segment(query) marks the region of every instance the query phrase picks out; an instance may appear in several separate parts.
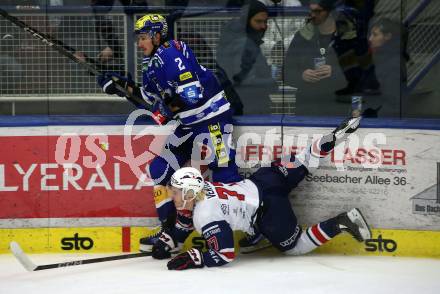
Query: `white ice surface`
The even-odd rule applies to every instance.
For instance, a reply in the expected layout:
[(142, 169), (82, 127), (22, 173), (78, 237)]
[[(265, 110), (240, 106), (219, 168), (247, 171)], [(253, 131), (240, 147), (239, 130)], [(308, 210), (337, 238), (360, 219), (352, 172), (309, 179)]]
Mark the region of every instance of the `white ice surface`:
[[(148, 257), (47, 270), (28, 273), (11, 254), (0, 255), (0, 294), (11, 294), (16, 293), (25, 294), (102, 293), (106, 294), (119, 293), (148, 294), (179, 293), (263, 293), (324, 294), (360, 293), (379, 294), (383, 293), (400, 294), (436, 294), (440, 293), (440, 260), (432, 259), (379, 257), (366, 257), (315, 255), (296, 257), (290, 257), (278, 255), (241, 255), (232, 263), (225, 267), (180, 271), (167, 271), (165, 261), (157, 261)], [(48, 254), (44, 255), (28, 255), (38, 265), (78, 259), (105, 256), (95, 254), (79, 255)]]

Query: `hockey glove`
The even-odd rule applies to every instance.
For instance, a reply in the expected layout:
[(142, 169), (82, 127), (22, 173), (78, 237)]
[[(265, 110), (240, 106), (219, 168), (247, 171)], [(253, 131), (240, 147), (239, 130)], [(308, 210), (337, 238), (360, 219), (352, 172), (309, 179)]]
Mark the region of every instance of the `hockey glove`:
[(125, 77), (115, 72), (107, 72), (103, 74), (97, 77), (97, 82), (102, 89), (104, 93), (111, 95), (115, 94), (121, 97), (126, 97), (126, 92), (122, 91), (117, 88), (116, 84), (127, 91), (128, 87), (135, 88), (137, 84), (133, 80), (130, 73)]
[(204, 267), (204, 263), (203, 262), (201, 253), (198, 249), (192, 248), (186, 252), (182, 253), (178, 255), (172, 259), (167, 263), (167, 266), (169, 270), (182, 270), (194, 268), (200, 268)]
[(155, 259), (166, 259), (171, 257), (171, 250), (177, 247), (176, 241), (168, 234), (164, 232), (163, 231), (157, 242), (153, 245), (152, 252), (152, 257)]
[(162, 125), (169, 121), (170, 120), (172, 120), (173, 114), (173, 113), (169, 108), (169, 107), (165, 105), (162, 101), (157, 101), (153, 106), (152, 112), (153, 112), (152, 118), (154, 119), (157, 124)]

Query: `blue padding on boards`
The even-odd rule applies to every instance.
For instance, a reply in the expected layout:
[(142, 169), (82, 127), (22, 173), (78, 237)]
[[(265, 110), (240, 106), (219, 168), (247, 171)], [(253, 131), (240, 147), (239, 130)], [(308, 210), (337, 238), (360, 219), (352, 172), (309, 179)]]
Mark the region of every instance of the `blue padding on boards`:
[(246, 115), (242, 116), (235, 116), (233, 119), (233, 124), (237, 126), (281, 126), (282, 124), (283, 115)]
[[(93, 115), (55, 115), (51, 116), (39, 115), (21, 115), (19, 116), (0, 116), (0, 127), (26, 127), (39, 126), (80, 125), (125, 125), (128, 115), (101, 115), (97, 116)], [(143, 117), (136, 120), (136, 125), (154, 125), (155, 123), (148, 117)]]
[[(347, 117), (315, 117), (280, 115), (255, 115), (251, 116), (246, 116), (234, 117), (234, 125), (239, 126), (274, 126), (297, 127), (336, 127), (339, 123)], [(396, 119), (363, 119), (361, 122), (361, 127), (368, 128), (383, 128), (406, 129), (423, 129), (440, 130), (440, 119), (402, 119), (404, 120)]]
[[(61, 125), (124, 125), (128, 115), (57, 115), (50, 116), (40, 115), (21, 115), (19, 116), (0, 116), (0, 127), (27, 127), (38, 126)], [(234, 117), (233, 122), (235, 126), (275, 126), (298, 127), (336, 127), (345, 117), (314, 117), (271, 115), (248, 115)], [(440, 130), (440, 119), (363, 119), (361, 122), (361, 127), (366, 128), (383, 128), (406, 129), (421, 129)], [(149, 117), (144, 117), (136, 119), (136, 124), (141, 125), (155, 125)]]
[[(362, 119), (360, 127), (363, 128), (377, 128), (400, 129), (417, 129), (440, 130), (440, 119)], [(290, 127), (336, 127), (346, 117), (314, 117), (292, 116), (285, 116), (282, 121), (283, 126)]]

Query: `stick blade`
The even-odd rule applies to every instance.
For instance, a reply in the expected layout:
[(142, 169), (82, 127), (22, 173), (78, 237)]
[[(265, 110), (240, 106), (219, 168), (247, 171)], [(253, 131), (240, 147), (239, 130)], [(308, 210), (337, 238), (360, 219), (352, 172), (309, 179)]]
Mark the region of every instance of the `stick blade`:
[(37, 267), (28, 257), (23, 251), (19, 244), (17, 242), (13, 241), (10, 244), (10, 250), (12, 253), (16, 258), (23, 266), (26, 270), (30, 271), (34, 271)]

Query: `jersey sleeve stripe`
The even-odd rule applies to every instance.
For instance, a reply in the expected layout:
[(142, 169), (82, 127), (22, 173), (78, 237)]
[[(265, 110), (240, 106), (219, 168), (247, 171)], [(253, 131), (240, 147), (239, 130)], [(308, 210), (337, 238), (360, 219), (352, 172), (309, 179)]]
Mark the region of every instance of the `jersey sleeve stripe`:
[(144, 100), (145, 100), (151, 104), (153, 104), (155, 101), (160, 100), (160, 97), (153, 93), (149, 92), (148, 92), (143, 88), (141, 88), (141, 91), (140, 91)]
[(108, 86), (110, 86), (113, 82), (114, 81), (110, 80), (106, 83), (105, 84), (103, 87), (103, 91), (105, 92)]
[(209, 232), (207, 231), (213, 230), (218, 228), (218, 225), (216, 224), (212, 226), (205, 229), (204, 229), (202, 233)]
[(234, 248), (226, 248), (219, 251), (218, 254), (224, 261), (229, 262), (233, 261), (235, 257), (235, 253)]
[(189, 58), (189, 55), (187, 51), (187, 47), (185, 43), (183, 43), (183, 55), (187, 58)]
[(193, 225), (191, 224), (185, 224), (181, 222), (177, 221), (175, 226), (180, 229), (182, 230), (189, 231), (194, 229)]

